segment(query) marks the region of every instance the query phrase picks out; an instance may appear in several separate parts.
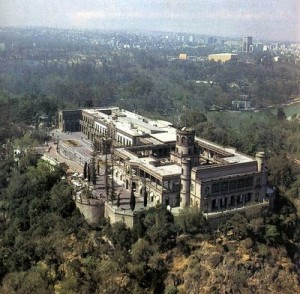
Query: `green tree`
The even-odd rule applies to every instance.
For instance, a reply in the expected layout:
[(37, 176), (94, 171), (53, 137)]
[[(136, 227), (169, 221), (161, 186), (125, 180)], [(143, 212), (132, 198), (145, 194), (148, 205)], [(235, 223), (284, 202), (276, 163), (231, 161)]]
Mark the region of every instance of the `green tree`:
[(198, 232), (204, 229), (205, 224), (205, 220), (203, 215), (198, 208), (194, 207), (190, 207), (192, 208), (186, 208), (181, 210), (178, 216), (175, 217), (175, 222), (180, 228), (184, 233), (193, 233)]
[(132, 211), (134, 211), (136, 203), (136, 201), (134, 193), (133, 188), (131, 189), (130, 202), (130, 207)]
[(143, 189), (143, 199), (144, 207), (147, 207), (147, 194), (146, 189)]
[(83, 172), (83, 176), (85, 180), (87, 177), (87, 164), (88, 166), (87, 162), (85, 162)]
[(116, 222), (118, 223), (115, 223), (111, 226), (107, 226), (105, 229), (105, 233), (112, 242), (116, 248), (117, 247), (119, 249), (123, 249), (127, 250), (131, 247), (132, 243), (132, 234), (131, 229), (127, 228), (125, 224), (121, 222)]
[(118, 193), (117, 198), (117, 207), (120, 207), (120, 193)]
[(281, 107), (277, 109), (277, 119), (280, 120), (286, 120), (286, 118), (287, 118), (283, 108)]
[(279, 240), (280, 234), (276, 226), (274, 225), (266, 225), (265, 230), (265, 237), (268, 244), (276, 244)]
[(175, 243), (175, 239), (176, 229), (174, 223), (174, 218), (172, 214), (163, 206), (156, 206), (158, 207), (148, 209), (144, 220), (144, 224), (146, 228), (146, 232), (145, 235), (152, 245), (157, 245), (160, 251), (164, 251), (172, 247)]

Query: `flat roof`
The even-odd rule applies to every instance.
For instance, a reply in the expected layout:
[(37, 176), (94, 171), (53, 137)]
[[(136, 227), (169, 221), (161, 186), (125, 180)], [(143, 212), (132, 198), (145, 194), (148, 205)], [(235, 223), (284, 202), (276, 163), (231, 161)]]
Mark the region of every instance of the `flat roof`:
[(132, 164), (136, 164), (141, 166), (153, 173), (161, 177), (170, 176), (180, 176), (181, 174), (181, 167), (174, 163), (166, 164), (167, 165), (156, 166), (150, 163), (155, 161), (156, 160), (150, 157), (142, 157), (140, 158), (134, 154), (130, 152), (124, 148), (119, 148), (114, 152), (118, 152), (124, 155), (128, 158), (129, 158), (128, 162)]
[[(109, 123), (113, 123), (116, 127), (116, 129), (130, 136), (141, 136), (148, 135), (147, 141), (151, 144), (157, 144), (161, 143), (164, 144), (176, 142), (176, 128), (174, 128), (170, 122), (159, 120), (153, 120), (142, 116), (136, 113), (114, 107), (110, 107), (106, 108), (83, 109), (83, 111), (95, 117), (96, 122), (108, 124)], [(237, 152), (235, 148), (226, 147), (198, 137), (195, 137), (195, 141), (204, 148), (207, 148), (213, 152), (220, 153), (223, 163), (234, 164), (250, 162), (255, 161), (255, 158), (249, 156), (241, 153)], [(106, 114), (105, 111), (108, 111), (111, 110), (111, 114)], [(222, 53), (218, 55), (225, 55), (228, 53)]]
[(161, 142), (166, 143), (171, 143), (176, 141), (176, 129), (174, 128), (169, 128), (167, 129), (162, 129), (166, 131), (162, 133), (152, 134), (151, 133), (151, 137), (155, 138), (156, 139)]
[[(149, 119), (135, 113), (126, 110), (120, 109), (117, 107), (107, 108), (83, 109), (83, 111), (95, 117), (97, 123), (105, 123), (107, 124), (113, 122), (117, 128), (133, 136), (141, 135), (146, 134), (154, 134), (163, 132), (167, 132), (169, 126), (173, 125), (168, 122), (160, 120), (157, 121)], [(101, 112), (105, 110), (110, 110), (112, 111), (111, 115)]]
[(229, 163), (240, 163), (256, 161), (253, 157), (237, 152), (235, 148), (229, 147), (225, 147), (216, 143), (197, 137), (195, 137), (195, 141), (199, 143), (201, 146), (201, 144), (208, 147), (208, 148), (212, 148), (212, 151), (221, 152), (219, 153), (224, 154), (224, 157), (222, 157), (223, 160)]

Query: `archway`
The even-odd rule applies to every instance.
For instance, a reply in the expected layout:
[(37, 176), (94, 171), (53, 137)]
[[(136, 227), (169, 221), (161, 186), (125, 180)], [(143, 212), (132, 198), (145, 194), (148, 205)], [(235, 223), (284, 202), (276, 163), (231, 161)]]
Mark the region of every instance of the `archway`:
[(134, 182), (132, 182), (132, 187), (133, 191), (136, 191), (136, 183)]

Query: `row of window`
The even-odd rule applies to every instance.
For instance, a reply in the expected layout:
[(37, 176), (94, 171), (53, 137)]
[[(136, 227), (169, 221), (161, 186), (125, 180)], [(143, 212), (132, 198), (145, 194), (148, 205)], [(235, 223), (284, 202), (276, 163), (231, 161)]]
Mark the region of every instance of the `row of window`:
[[(250, 178), (242, 178), (237, 180), (227, 181), (220, 182), (212, 184), (212, 194), (216, 194), (214, 193), (233, 191), (237, 189), (249, 188), (253, 186), (253, 177), (248, 177)], [(209, 189), (208, 186), (205, 191), (206, 195), (207, 194), (209, 193)]]
[(128, 146), (132, 145), (132, 141), (125, 138), (119, 135), (117, 137), (117, 142), (121, 143), (123, 145)]
[(107, 134), (107, 128), (102, 126), (98, 124), (95, 124), (96, 131), (100, 132), (102, 134)]
[(93, 123), (93, 120), (90, 118), (86, 116), (83, 116), (82, 119), (83, 121), (88, 123), (91, 124)]

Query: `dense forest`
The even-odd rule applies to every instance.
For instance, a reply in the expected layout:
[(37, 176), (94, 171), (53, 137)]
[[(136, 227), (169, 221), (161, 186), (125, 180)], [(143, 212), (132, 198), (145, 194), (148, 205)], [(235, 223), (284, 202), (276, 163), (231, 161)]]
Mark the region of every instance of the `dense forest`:
[[(288, 121), (280, 105), (298, 94), (299, 66), (284, 59), (277, 63), (273, 61), (271, 53), (258, 54), (253, 57), (253, 62), (218, 63), (210, 61), (169, 61), (165, 56), (180, 53), (172, 51), (125, 49), (117, 51), (105, 46), (81, 44), (48, 38), (46, 43), (29, 41), (23, 36), (8, 36), (2, 36), (8, 46), (0, 52), (0, 141), (1, 145), (0, 196), (0, 293), (232, 293), (297, 293), (299, 289), (300, 257), (300, 166), (300, 122), (294, 117)], [(132, 230), (119, 223), (112, 225), (102, 218), (94, 227), (87, 224), (71, 199), (72, 189), (65, 179), (65, 166), (50, 170), (28, 147), (45, 141), (47, 134), (44, 129), (38, 128), (40, 116), (46, 114), (51, 118), (50, 125), (54, 125), (58, 108), (114, 105), (172, 121), (177, 127), (192, 126), (199, 136), (235, 148), (252, 156), (258, 151), (265, 151), (267, 155), (270, 185), (274, 186), (276, 197), (273, 209), (250, 210), (246, 213), (237, 214), (214, 230), (196, 209), (185, 209), (176, 218), (162, 206), (140, 213), (138, 223)], [(213, 105), (223, 108), (230, 108), (232, 99), (239, 99), (240, 95), (246, 95), (257, 108), (276, 105), (277, 113), (269, 111), (251, 112), (208, 111)], [(67, 63), (61, 62), (75, 52), (102, 60), (98, 67), (93, 62)], [(18, 162), (13, 159), (13, 146), (27, 149)], [(44, 62), (50, 57), (56, 62)], [(209, 83), (196, 83), (196, 81), (209, 81)]]
[[(73, 107), (83, 106), (88, 102), (95, 106), (117, 105), (130, 110), (153, 113), (170, 116), (177, 116), (184, 106), (193, 109), (207, 110), (214, 106), (226, 108), (230, 107), (233, 100), (239, 99), (240, 95), (246, 95), (251, 102), (252, 106), (263, 107), (270, 105), (277, 105), (289, 101), (292, 95), (299, 95), (299, 73), (300, 65), (283, 56), (276, 63), (273, 58), (275, 53), (269, 52), (258, 52), (245, 58), (241, 55), (241, 62), (229, 62), (223, 63), (204, 60), (200, 61), (186, 60), (169, 60), (168, 55), (177, 56), (183, 52), (189, 53), (192, 48), (163, 49), (165, 50), (153, 49), (143, 50), (132, 48), (114, 49), (105, 44), (92, 44), (82, 41), (66, 40), (63, 35), (43, 37), (21, 35), (13, 32), (7, 33), (2, 32), (0, 36), (6, 45), (0, 52), (1, 67), (0, 72), (0, 85), (1, 89), (15, 95), (25, 94), (40, 97), (48, 97), (55, 101), (60, 101), (62, 106)], [(207, 56), (210, 49), (213, 53), (218, 48), (198, 46), (192, 53), (197, 56)]]

